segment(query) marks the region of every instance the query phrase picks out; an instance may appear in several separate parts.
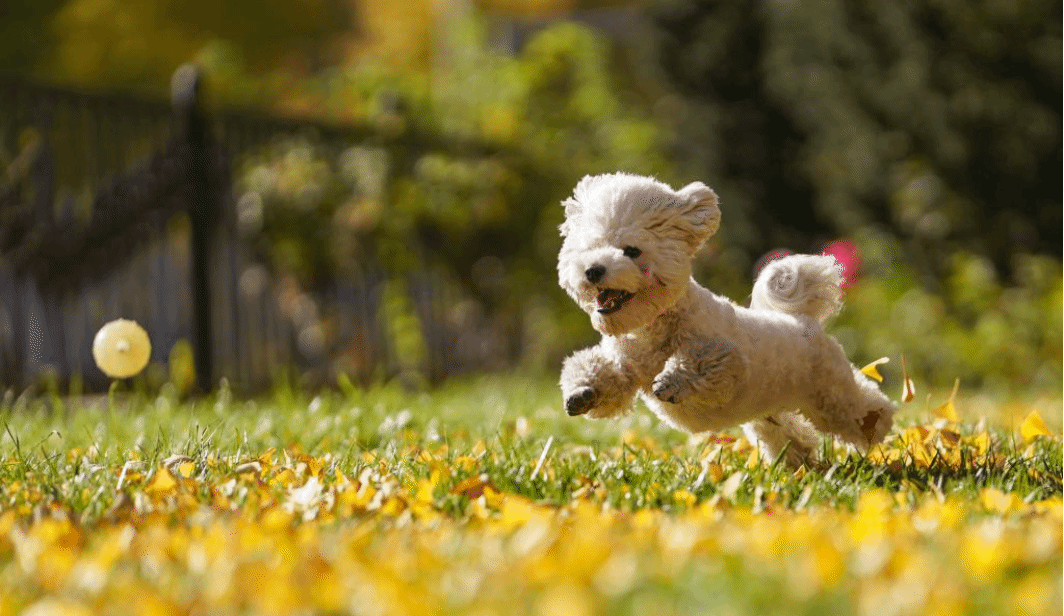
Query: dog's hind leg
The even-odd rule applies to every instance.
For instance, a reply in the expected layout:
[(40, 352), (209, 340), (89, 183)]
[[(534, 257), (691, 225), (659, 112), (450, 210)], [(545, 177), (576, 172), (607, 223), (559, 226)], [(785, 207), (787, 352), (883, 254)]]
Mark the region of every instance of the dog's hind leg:
[(790, 468), (796, 468), (811, 460), (819, 439), (818, 433), (809, 421), (796, 412), (782, 412), (742, 424), (744, 432), (749, 440), (757, 444), (762, 454), (769, 462), (774, 461), (785, 449), (784, 461)]
[(813, 371), (812, 398), (800, 411), (818, 430), (835, 434), (864, 452), (875, 443), (881, 442), (892, 426), (896, 405), (881, 392), (876, 384), (849, 363), (838, 343), (826, 337), (817, 369)]
[(630, 409), (637, 389), (637, 380), (633, 374), (618, 362), (609, 358), (602, 348), (595, 346), (578, 351), (565, 360), (561, 374), (560, 385), (567, 414), (574, 416), (587, 414), (591, 418), (608, 417), (622, 413)]

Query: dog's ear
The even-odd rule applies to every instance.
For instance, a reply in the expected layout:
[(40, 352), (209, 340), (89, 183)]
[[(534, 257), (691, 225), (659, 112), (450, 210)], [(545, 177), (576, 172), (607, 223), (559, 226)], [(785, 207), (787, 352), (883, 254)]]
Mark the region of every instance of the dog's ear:
[(688, 241), (692, 253), (698, 250), (704, 242), (718, 230), (721, 216), (716, 193), (711, 189), (701, 182), (694, 182), (680, 189), (677, 193), (681, 199), (678, 223)]
[(563, 201), (562, 204), (565, 209), (565, 221), (560, 227), (561, 236), (567, 237), (571, 226), (570, 221), (580, 216), (583, 210), (583, 206), (580, 200), (587, 200), (589, 192), (595, 184), (601, 180), (604, 176), (599, 176), (585, 175), (577, 184), (574, 189), (573, 196)]
[(561, 202), (565, 209), (565, 219), (559, 228), (562, 237), (567, 237), (570, 231), (571, 221), (575, 219), (579, 214), (582, 208), (580, 203), (573, 198), (569, 198)]

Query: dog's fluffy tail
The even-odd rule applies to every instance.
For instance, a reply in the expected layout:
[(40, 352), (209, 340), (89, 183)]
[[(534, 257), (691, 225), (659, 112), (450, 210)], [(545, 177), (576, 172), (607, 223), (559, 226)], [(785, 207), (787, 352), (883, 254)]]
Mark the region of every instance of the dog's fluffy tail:
[(773, 310), (793, 315), (806, 315), (822, 323), (838, 313), (842, 309), (841, 270), (831, 255), (791, 255), (771, 262), (761, 271), (755, 283), (752, 295), (751, 308)]

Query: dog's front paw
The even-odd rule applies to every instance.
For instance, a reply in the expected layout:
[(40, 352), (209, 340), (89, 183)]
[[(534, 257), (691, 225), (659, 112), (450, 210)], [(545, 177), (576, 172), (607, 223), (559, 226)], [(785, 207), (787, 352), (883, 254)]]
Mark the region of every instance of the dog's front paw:
[(652, 385), (654, 395), (660, 400), (666, 402), (675, 404), (680, 402), (685, 396), (687, 388), (683, 384), (681, 379), (674, 373), (661, 373), (654, 381)]
[(598, 397), (596, 391), (591, 387), (581, 387), (566, 398), (565, 403), (566, 412), (570, 416), (578, 416), (586, 413), (593, 408)]

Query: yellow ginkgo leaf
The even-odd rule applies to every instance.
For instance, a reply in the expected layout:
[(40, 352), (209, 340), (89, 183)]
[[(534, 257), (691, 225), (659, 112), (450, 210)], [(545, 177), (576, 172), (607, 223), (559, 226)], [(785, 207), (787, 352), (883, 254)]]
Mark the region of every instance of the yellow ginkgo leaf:
[(933, 414), (937, 417), (955, 423), (959, 421), (959, 416), (955, 408), (954, 401), (959, 389), (959, 378), (957, 378), (952, 391), (947, 401), (943, 404), (933, 409)]
[(989, 511), (1001, 514), (1006, 514), (1022, 510), (1024, 504), (1022, 499), (1012, 493), (1007, 493), (995, 488), (984, 488), (980, 493), (980, 501), (984, 507)]
[(878, 382), (883, 382), (883, 378), (878, 370), (878, 366), (889, 362), (889, 357), (883, 357), (876, 360), (861, 368), (862, 373)]
[(708, 478), (709, 477), (713, 483), (719, 483), (723, 476), (723, 468), (720, 464), (714, 463), (709, 463), (707, 467)]
[(495, 486), (489, 480), (487, 475), (482, 474), (466, 478), (454, 486), (450, 491), (454, 494), (459, 494), (471, 499), (479, 498), (484, 492), (485, 488), (495, 489)]
[(180, 454), (175, 454), (163, 461), (163, 465), (173, 474), (182, 478), (187, 479), (191, 477), (195, 470), (195, 461), (190, 457)]
[(975, 447), (977, 455), (984, 456), (989, 452), (992, 444), (991, 436), (985, 429), (983, 431), (968, 438), (967, 440)]
[(272, 486), (280, 486), (289, 487), (298, 479), (293, 470), (289, 468), (282, 468), (267, 482)]
[(903, 403), (909, 403), (915, 398), (915, 387), (907, 371), (906, 363), (903, 355), (901, 355), (901, 359), (903, 378), (903, 387), (901, 399)]
[(164, 466), (160, 466), (153, 477), (145, 487), (145, 491), (149, 494), (161, 494), (169, 492), (173, 490), (177, 487), (177, 480), (169, 470)]
[(679, 489), (672, 494), (677, 504), (683, 505), (685, 508), (689, 508), (697, 502), (697, 497), (690, 492), (684, 489)]
[(196, 469), (194, 461), (185, 461), (177, 465), (175, 469), (178, 475), (186, 479), (191, 478)]
[(1024, 419), (1020, 428), (1021, 435), (1025, 443), (1031, 441), (1040, 436), (1049, 436), (1050, 432), (1042, 417), (1036, 410), (1032, 410)]
[(506, 526), (515, 528), (524, 524), (536, 516), (535, 508), (532, 502), (528, 499), (520, 496), (512, 495), (507, 495), (503, 501), (500, 510), (500, 521)]
[(413, 498), (414, 502), (430, 504), (434, 502), (434, 490), (435, 484), (429, 480), (425, 479), (420, 479), (417, 484), (417, 488)]

